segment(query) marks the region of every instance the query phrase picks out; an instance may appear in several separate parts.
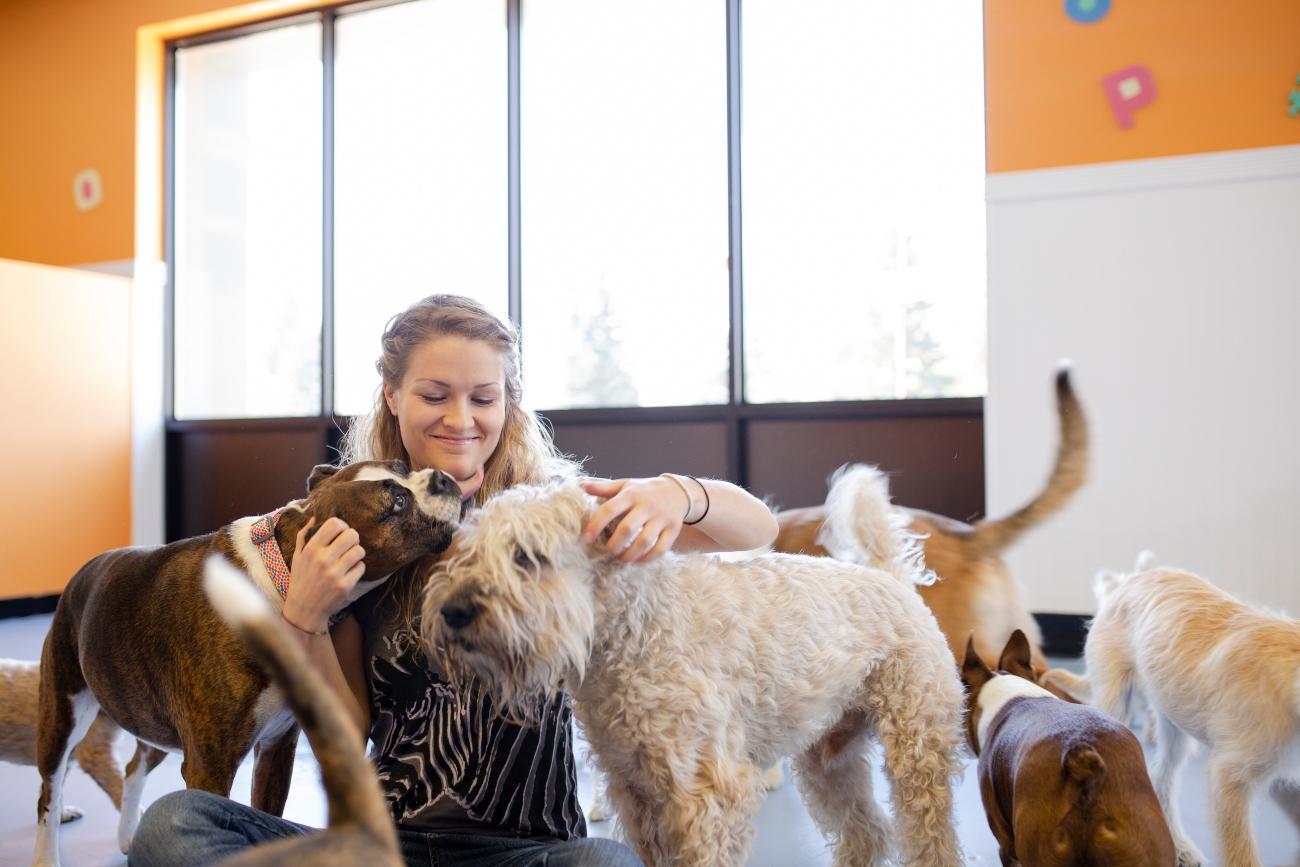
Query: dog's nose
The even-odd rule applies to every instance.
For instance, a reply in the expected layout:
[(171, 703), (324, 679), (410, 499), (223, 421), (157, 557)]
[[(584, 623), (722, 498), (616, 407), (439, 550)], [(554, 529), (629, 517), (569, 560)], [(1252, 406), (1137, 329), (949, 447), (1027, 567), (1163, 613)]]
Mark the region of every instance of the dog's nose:
[(430, 495), (437, 496), (451, 494), (455, 494), (459, 497), (460, 489), (456, 482), (449, 474), (435, 470), (430, 477), (428, 488)]
[(477, 606), (472, 603), (448, 603), (441, 608), (441, 614), (447, 625), (453, 629), (462, 629), (474, 620), (478, 612)]

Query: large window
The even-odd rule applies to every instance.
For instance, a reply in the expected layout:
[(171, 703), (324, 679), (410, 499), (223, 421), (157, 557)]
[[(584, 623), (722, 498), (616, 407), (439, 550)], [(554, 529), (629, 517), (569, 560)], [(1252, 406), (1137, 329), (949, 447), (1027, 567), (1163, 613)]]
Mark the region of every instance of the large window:
[(695, 0), (612, 2), (608, 0), (525, 0), (521, 67), (523, 316), (528, 332), (525, 347), (526, 396), (537, 408), (725, 403), (728, 398), (728, 257), (726, 3)]
[(955, 0), (889, 4), (859, 0), (414, 0), (340, 9), (176, 46), (173, 103), (174, 416), (186, 419), (360, 414), (371, 407), (378, 381), (373, 366), (384, 322), (410, 302), (436, 291), (470, 295), (521, 325), (527, 399), (537, 409), (788, 402), (979, 395), (985, 388), (982, 40), (979, 6)]
[(316, 415), (321, 410), (322, 132), (321, 24), (314, 21), (176, 51), (175, 129), (174, 354), (174, 415), (179, 418)]

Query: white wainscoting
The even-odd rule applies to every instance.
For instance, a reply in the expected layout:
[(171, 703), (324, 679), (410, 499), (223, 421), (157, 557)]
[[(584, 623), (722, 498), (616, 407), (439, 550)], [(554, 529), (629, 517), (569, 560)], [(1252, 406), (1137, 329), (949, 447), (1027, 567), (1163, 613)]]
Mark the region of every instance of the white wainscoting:
[(1300, 146), (1262, 149), (994, 175), (987, 182), (989, 266), (989, 394), (986, 404), (987, 497), (990, 516), (1003, 515), (1025, 502), (1042, 486), (1056, 445), (1050, 381), (1058, 358), (1073, 359), (1077, 387), (1091, 418), (1093, 437), (1092, 479), (1065, 511), (1016, 546), (1008, 559), (1027, 589), (1032, 611), (1093, 612), (1092, 577), (1100, 567), (1128, 568), (1143, 547), (1157, 552), (1160, 562), (1189, 568), (1249, 601), (1300, 612)]

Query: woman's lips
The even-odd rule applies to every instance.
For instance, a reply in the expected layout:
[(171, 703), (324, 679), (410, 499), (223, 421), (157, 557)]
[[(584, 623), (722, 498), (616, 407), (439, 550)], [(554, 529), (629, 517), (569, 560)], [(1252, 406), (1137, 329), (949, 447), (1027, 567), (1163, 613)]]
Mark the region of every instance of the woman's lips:
[(462, 437), (434, 436), (433, 438), (442, 444), (455, 447), (462, 447), (472, 445), (478, 441), (479, 437)]

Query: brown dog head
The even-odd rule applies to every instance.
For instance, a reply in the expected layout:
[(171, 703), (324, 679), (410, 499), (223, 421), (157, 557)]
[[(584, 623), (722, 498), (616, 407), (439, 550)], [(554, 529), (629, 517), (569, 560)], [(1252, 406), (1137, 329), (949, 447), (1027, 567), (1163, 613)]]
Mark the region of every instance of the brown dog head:
[(298, 532), (314, 517), (316, 523), (308, 530), (308, 540), (330, 517), (337, 517), (357, 532), (365, 555), (365, 581), (380, 579), (426, 555), (441, 553), (449, 546), (461, 512), (461, 489), (448, 474), (431, 469), (412, 471), (403, 461), (362, 461), (340, 468), (328, 464), (315, 467), (308, 481), (308, 496), (287, 506), (276, 527), (276, 537), (286, 561), (291, 567)]

